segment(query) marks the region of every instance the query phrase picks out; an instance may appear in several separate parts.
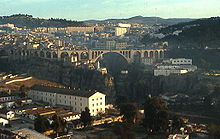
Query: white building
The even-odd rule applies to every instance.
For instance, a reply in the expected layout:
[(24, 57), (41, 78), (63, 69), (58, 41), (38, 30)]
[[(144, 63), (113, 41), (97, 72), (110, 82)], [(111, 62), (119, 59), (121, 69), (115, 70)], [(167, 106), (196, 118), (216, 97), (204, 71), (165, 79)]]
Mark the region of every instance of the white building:
[(8, 124), (9, 124), (9, 120), (3, 117), (0, 117), (0, 124), (4, 126)]
[(31, 86), (29, 93), (28, 92), (28, 97), (29, 97), (36, 101), (41, 101), (46, 102), (52, 105), (60, 105), (64, 106), (71, 107), (73, 111), (78, 112), (82, 112), (87, 106), (90, 110), (90, 114), (94, 116), (101, 112), (105, 112), (105, 97), (106, 95), (100, 92), (94, 91), (73, 90), (70, 89), (60, 88), (51, 87), (36, 85), (32, 87)]
[(130, 28), (131, 26), (131, 24), (119, 23), (118, 24), (119, 27)]
[(193, 72), (197, 70), (197, 66), (192, 65), (192, 59), (187, 59), (183, 58), (171, 59), (173, 58), (169, 59), (163, 60), (163, 64), (157, 66), (155, 70), (154, 71), (154, 76), (160, 76), (160, 75), (164, 76), (168, 76), (172, 74), (179, 74), (177, 75), (185, 74), (189, 72)]
[(192, 65), (192, 59), (180, 58), (178, 58), (174, 59), (173, 58), (169, 59), (163, 60), (163, 64), (164, 63), (175, 65)]
[(115, 30), (115, 36), (124, 36), (124, 34), (128, 32), (128, 29), (123, 27), (116, 27)]
[(189, 139), (189, 135), (186, 135), (177, 134), (173, 135), (169, 135), (168, 139)]
[(188, 73), (188, 71), (183, 69), (155, 69), (154, 72), (154, 76), (161, 76), (159, 75), (164, 76), (168, 76), (172, 74), (179, 74), (177, 75)]

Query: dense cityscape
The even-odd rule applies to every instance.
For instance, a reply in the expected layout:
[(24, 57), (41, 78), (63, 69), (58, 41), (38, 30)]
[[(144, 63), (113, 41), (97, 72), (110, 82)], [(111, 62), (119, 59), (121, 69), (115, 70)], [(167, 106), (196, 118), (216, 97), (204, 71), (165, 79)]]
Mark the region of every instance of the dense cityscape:
[(0, 139), (48, 139), (52, 138), (59, 139), (155, 139), (220, 139), (220, 66), (219, 62), (220, 56), (219, 26), (220, 22), (220, 17), (200, 18), (179, 18), (165, 19), (158, 17), (149, 17), (137, 16), (126, 19), (117, 19), (74, 21), (60, 18), (44, 19), (25, 14), (15, 14), (0, 17)]

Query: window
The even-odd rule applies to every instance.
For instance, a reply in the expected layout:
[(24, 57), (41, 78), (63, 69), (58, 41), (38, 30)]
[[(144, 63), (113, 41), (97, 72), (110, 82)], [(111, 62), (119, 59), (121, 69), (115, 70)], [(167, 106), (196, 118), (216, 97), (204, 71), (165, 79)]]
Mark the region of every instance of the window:
[(94, 99), (91, 100), (94, 101)]
[(82, 98), (79, 99), (82, 100)]
[(80, 106), (82, 106), (82, 103), (80, 103)]
[(99, 109), (102, 111), (102, 108)]
[(76, 101), (75, 104), (76, 106)]
[(96, 105), (98, 106), (98, 102)]
[(66, 99), (66, 96), (65, 97)]
[(94, 107), (94, 104), (91, 105)]
[(102, 97), (99, 99), (102, 100)]
[(94, 109), (91, 111), (94, 112)]
[(98, 111), (100, 110), (96, 109), (98, 113)]
[(100, 102), (100, 105), (102, 105), (102, 102)]
[(98, 98), (95, 99), (98, 100)]
[(66, 105), (66, 100), (65, 103)]

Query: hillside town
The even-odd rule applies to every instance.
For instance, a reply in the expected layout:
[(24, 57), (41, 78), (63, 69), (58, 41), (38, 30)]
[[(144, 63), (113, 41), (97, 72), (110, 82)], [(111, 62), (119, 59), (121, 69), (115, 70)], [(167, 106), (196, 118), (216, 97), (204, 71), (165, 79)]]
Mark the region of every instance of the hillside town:
[[(215, 59), (219, 48), (211, 49), (208, 45), (204, 48), (189, 47), (194, 44), (190, 44), (180, 49), (181, 43), (173, 43), (185, 30), (200, 27), (198, 24), (190, 25), (184, 22), (177, 25), (187, 24), (182, 29), (175, 27), (177, 21), (169, 24), (158, 23), (159, 18), (154, 18), (153, 24), (140, 23), (140, 16), (129, 19), (94, 21), (79, 22), (60, 19), (41, 19), (26, 15), (19, 14), (10, 16), (1, 16), (0, 21), (0, 139), (94, 139), (142, 139), (146, 138), (171, 139), (202, 139), (219, 137), (219, 126), (220, 82), (218, 66)], [(16, 24), (9, 22), (5, 24), (6, 21), (14, 20), (14, 18), (25, 22), (20, 22)], [(181, 19), (190, 23), (198, 20)], [(33, 27), (29, 27), (28, 22), (33, 21)], [(34, 22), (42, 22), (38, 26), (34, 26)], [(172, 33), (166, 30), (173, 26)], [(189, 55), (195, 51), (200, 51), (193, 55)], [(213, 63), (207, 62), (212, 58)], [(129, 20), (139, 18), (133, 22)], [(213, 55), (208, 52), (214, 50)], [(20, 24), (28, 24), (23, 26)]]

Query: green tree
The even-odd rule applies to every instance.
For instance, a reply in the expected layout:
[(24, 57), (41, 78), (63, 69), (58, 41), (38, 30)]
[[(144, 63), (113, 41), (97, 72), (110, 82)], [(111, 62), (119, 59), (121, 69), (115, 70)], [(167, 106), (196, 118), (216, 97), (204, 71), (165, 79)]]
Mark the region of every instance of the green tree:
[(56, 115), (55, 114), (52, 118), (53, 121), (51, 125), (52, 129), (57, 133), (57, 137), (59, 133), (64, 132), (64, 130), (66, 127), (66, 121), (64, 120), (60, 117)]
[(166, 106), (164, 101), (162, 101), (159, 97), (155, 97), (151, 98), (152, 97), (147, 97), (145, 102), (144, 105), (144, 113), (145, 117), (143, 121), (143, 125), (148, 131), (153, 132), (166, 131), (166, 130), (168, 127), (169, 118), (168, 115), (168, 110)]
[(131, 124), (135, 123), (137, 115), (138, 110), (135, 104), (131, 103), (124, 103), (121, 105), (120, 112), (122, 116), (123, 114), (123, 121), (127, 123), (133, 123)]
[(48, 120), (45, 118), (41, 116), (39, 116), (35, 119), (34, 124), (34, 129), (39, 132), (42, 133), (46, 131), (50, 128), (50, 124)]
[(86, 110), (81, 112), (81, 116), (80, 119), (84, 126), (85, 127), (90, 126), (92, 122), (92, 118), (89, 111), (90, 111), (88, 107), (87, 107), (84, 109)]

